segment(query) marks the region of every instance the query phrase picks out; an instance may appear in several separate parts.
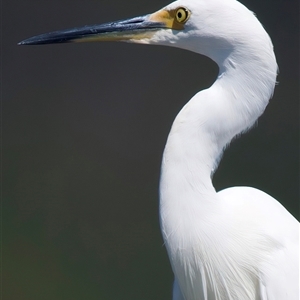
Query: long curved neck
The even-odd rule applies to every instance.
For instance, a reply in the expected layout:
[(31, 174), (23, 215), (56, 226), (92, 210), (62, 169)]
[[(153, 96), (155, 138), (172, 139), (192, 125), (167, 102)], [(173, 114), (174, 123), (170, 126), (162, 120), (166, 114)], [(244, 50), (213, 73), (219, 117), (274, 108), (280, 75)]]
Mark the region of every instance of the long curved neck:
[(277, 65), (271, 45), (262, 56), (251, 54), (258, 52), (251, 49), (239, 49), (233, 52), (219, 64), (220, 72), (218, 78), (211, 88), (198, 93), (185, 105), (176, 118), (169, 135), (163, 156), (160, 187), (160, 206), (162, 223), (167, 216), (169, 209), (173, 210), (194, 209), (196, 205), (201, 205), (201, 210), (205, 216), (206, 206), (211, 211), (208, 204), (216, 202), (216, 193), (211, 180), (211, 175), (215, 170), (224, 147), (231, 141), (233, 137), (251, 127), (264, 110), (273, 92), (276, 78)]

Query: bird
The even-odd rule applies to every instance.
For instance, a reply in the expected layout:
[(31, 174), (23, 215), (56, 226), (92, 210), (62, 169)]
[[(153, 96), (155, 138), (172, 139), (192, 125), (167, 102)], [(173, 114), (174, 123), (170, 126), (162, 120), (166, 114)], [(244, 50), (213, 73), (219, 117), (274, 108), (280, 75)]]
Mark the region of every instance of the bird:
[(276, 83), (278, 68), (271, 39), (253, 12), (236, 0), (178, 0), (153, 13), (123, 20), (101, 24), (51, 32), (28, 38), (18, 45), (34, 45), (75, 42), (119, 41), (124, 42), (177, 47), (206, 56), (218, 64), (219, 71), (216, 80), (209, 88), (198, 92), (186, 103), (174, 120), (163, 152), (159, 190), (159, 210), (161, 231), (174, 276), (172, 300), (299, 300), (299, 222), (276, 200), (266, 193), (252, 187), (240, 186), (231, 187), (217, 192), (212, 183), (212, 177), (217, 168), (223, 152), (233, 139), (252, 128), (263, 113), (273, 94)]

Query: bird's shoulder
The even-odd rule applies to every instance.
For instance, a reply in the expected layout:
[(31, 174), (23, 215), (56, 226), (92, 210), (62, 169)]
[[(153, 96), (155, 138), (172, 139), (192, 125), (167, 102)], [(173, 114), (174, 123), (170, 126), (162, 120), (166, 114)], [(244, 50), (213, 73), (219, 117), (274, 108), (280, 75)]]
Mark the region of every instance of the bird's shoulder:
[[(237, 245), (241, 245), (247, 255), (240, 254), (240, 256), (236, 253), (235, 257), (240, 257), (252, 265), (257, 272), (256, 276), (259, 278), (259, 287), (260, 299), (264, 300), (275, 299), (285, 299), (294, 300), (299, 291), (294, 290), (299, 280), (299, 222), (275, 199), (264, 192), (254, 188), (248, 187), (233, 187), (218, 192), (219, 199), (222, 204), (223, 215), (231, 228), (230, 232), (234, 232), (236, 238), (238, 237)], [(234, 245), (234, 252), (238, 247)]]
[(283, 245), (286, 243), (296, 241), (299, 239), (299, 223), (285, 208), (281, 203), (271, 196), (264, 192), (255, 188), (242, 186), (236, 187), (228, 188), (218, 192), (217, 194), (219, 198), (223, 215), (234, 226), (240, 223), (241, 229), (245, 228), (250, 231), (255, 232), (255, 231), (259, 234), (268, 236), (274, 240), (280, 241)]

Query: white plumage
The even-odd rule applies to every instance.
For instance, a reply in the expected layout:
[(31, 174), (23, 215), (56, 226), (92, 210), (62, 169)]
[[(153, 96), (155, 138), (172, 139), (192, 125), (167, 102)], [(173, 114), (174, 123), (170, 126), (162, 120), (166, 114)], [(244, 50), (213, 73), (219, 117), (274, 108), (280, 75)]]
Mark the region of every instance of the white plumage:
[(218, 192), (213, 187), (211, 177), (216, 169), (223, 150), (235, 136), (249, 129), (264, 111), (273, 93), (277, 74), (277, 65), (270, 38), (252, 12), (235, 0), (179, 0), (152, 14), (127, 20), (55, 32), (34, 37), (24, 41), (19, 44), (39, 44), (87, 41), (107, 41), (114, 40), (148, 44), (166, 45), (186, 49), (209, 57), (219, 65), (219, 75), (215, 82), (209, 89), (199, 92), (185, 105), (176, 118), (171, 129), (163, 155), (160, 186), (160, 216), (162, 233), (175, 277), (173, 292), (173, 300), (297, 300), (299, 296), (299, 223), (279, 202), (263, 192), (249, 187), (234, 187)]
[(160, 204), (161, 226), (163, 235), (175, 276), (174, 294), (173, 299), (200, 300), (244, 300), (248, 299), (275, 300), (296, 300), (299, 296), (299, 260), (299, 223), (276, 200), (259, 190), (247, 187), (233, 187), (217, 193), (212, 184), (211, 175), (225, 146), (231, 141), (233, 137), (251, 127), (264, 110), (273, 92), (276, 80), (277, 66), (270, 38), (252, 12), (234, 0), (187, 1), (183, 0), (171, 4), (171, 7), (184, 5), (193, 12), (186, 26), (186, 32), (170, 37), (173, 33), (167, 32), (163, 38), (158, 35), (157, 42), (173, 41), (172, 45), (203, 54), (217, 62), (220, 70), (218, 78), (212, 87), (195, 95), (185, 106), (177, 116), (170, 132), (163, 157), (160, 191)]

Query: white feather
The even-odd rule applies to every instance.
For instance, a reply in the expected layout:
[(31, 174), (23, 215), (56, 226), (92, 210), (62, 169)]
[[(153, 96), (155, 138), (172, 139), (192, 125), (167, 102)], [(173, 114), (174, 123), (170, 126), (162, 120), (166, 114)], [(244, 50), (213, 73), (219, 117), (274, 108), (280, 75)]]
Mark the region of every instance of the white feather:
[(167, 6), (166, 9), (173, 9), (182, 5), (191, 11), (191, 15), (182, 32), (174, 32), (170, 30), (159, 31), (148, 42), (154, 44), (168, 45), (182, 48), (208, 56), (218, 64), (220, 70), (218, 78), (212, 87), (197, 94), (185, 105), (174, 121), (164, 152), (162, 166), (160, 188), (160, 211), (162, 232), (175, 276), (174, 293), (173, 299), (198, 300), (295, 300), (299, 298), (298, 273), (299, 224), (275, 199), (264, 193), (255, 189), (246, 187), (234, 187), (217, 193), (213, 187), (210, 175), (215, 170), (222, 151), (234, 137), (250, 128), (264, 111), (273, 92), (276, 81), (277, 65), (270, 38), (252, 12), (235, 0), (179, 0)]

